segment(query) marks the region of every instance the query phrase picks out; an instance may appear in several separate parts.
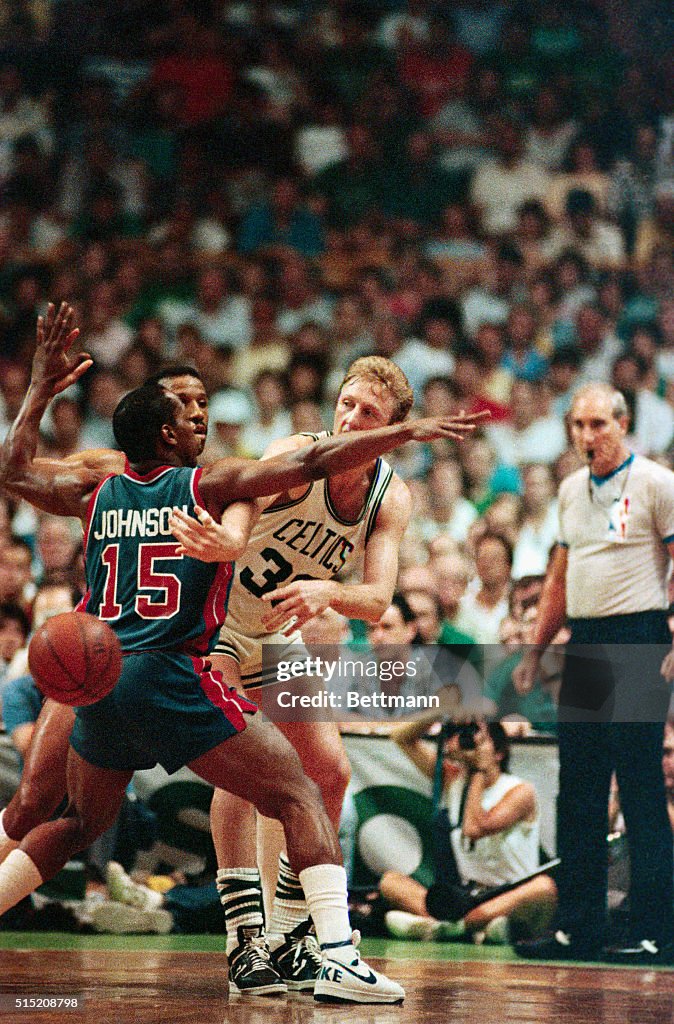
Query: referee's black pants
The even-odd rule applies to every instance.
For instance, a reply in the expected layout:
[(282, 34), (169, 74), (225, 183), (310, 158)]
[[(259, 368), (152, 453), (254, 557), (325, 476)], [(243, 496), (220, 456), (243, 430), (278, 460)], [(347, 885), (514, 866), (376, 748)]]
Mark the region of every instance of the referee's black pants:
[(669, 941), (674, 937), (673, 839), (667, 809), (662, 768), (664, 723), (669, 705), (670, 688), (660, 676), (660, 663), (672, 644), (663, 611), (605, 618), (574, 620), (560, 695), (558, 740), (560, 771), (557, 811), (557, 847), (560, 858), (558, 926), (572, 935), (574, 942), (594, 948), (604, 943), (606, 923), (608, 806), (612, 771), (616, 772), (630, 852), (630, 938)]

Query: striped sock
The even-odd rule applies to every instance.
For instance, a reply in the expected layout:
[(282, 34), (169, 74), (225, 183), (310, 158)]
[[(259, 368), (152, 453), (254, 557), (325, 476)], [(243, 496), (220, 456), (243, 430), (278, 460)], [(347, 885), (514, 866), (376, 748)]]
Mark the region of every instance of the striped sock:
[(216, 883), (221, 902), (224, 908), (227, 937), (226, 952), (228, 956), (239, 943), (237, 929), (242, 926), (257, 928), (264, 933), (264, 919), (260, 875), (257, 868), (220, 868), (216, 876)]
[(285, 854), (281, 853), (279, 857), (279, 868), (278, 877), (269, 929), (269, 937), (272, 947), (282, 941), (282, 937), (307, 920), (309, 913), (301, 883), (297, 875), (293, 871)]

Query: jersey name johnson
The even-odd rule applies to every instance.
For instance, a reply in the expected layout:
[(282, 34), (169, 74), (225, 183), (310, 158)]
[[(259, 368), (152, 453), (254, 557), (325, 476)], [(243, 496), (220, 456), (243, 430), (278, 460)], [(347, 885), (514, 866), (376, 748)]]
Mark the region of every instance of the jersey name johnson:
[[(102, 510), (100, 523), (97, 523), (93, 536), (95, 540), (112, 539), (119, 537), (142, 537), (171, 536), (169, 521), (173, 507), (165, 506), (161, 508), (139, 509), (126, 509), (122, 508)], [(181, 507), (183, 512), (188, 513), (190, 508), (186, 504)]]
[(156, 649), (180, 651), (197, 656), (208, 653), (213, 647), (219, 628), (224, 621), (232, 571), (231, 563), (204, 563), (178, 553), (179, 546), (168, 525), (172, 509), (178, 506), (190, 514), (195, 504), (202, 504), (197, 485), (202, 470), (177, 467), (161, 467), (142, 477), (132, 472), (107, 477), (100, 485), (90, 503), (86, 538), (85, 561), (88, 588), (82, 608), (109, 623), (118, 635), (125, 651)]

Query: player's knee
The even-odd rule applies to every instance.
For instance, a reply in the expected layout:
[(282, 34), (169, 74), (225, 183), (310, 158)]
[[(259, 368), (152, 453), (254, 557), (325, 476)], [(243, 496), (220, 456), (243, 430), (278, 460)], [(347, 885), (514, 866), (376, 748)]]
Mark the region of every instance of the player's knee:
[(335, 750), (331, 750), (321, 762), (317, 770), (313, 773), (315, 781), (317, 782), (324, 797), (336, 799), (342, 801), (351, 777), (351, 767), (344, 750), (341, 747)]
[(57, 805), (52, 796), (22, 785), (6, 810), (3, 821), (5, 830), (10, 837), (15, 840), (23, 839), (31, 830), (51, 817)]
[(395, 893), (399, 890), (401, 884), (407, 882), (407, 877), (396, 871), (388, 870), (380, 877), (379, 887), (381, 894), (385, 899), (392, 898)]
[(320, 789), (315, 782), (301, 772), (288, 777), (279, 777), (279, 783), (272, 793), (268, 794), (268, 802), (273, 808), (273, 812), (268, 815), (284, 822), (299, 815), (309, 814), (313, 816), (325, 810)]

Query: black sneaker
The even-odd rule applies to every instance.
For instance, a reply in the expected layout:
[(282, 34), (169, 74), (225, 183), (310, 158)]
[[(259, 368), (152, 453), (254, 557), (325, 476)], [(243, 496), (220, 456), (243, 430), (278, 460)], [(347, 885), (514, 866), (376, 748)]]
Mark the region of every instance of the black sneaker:
[(322, 965), (322, 956), (310, 918), (284, 936), (285, 942), (271, 953), (272, 962), (290, 991), (312, 990)]
[(592, 961), (601, 959), (601, 953), (598, 945), (587, 943), (582, 943), (572, 939), (569, 934), (561, 930), (557, 930), (536, 939), (517, 942), (513, 945), (517, 955), (527, 959), (546, 960)]
[(261, 929), (257, 927), (240, 926), (236, 929), (239, 945), (228, 955), (230, 991), (241, 994), (264, 996), (286, 995), (288, 988), (272, 962), (270, 952)]
[(605, 950), (603, 960), (613, 964), (644, 966), (648, 967), (660, 965), (665, 966), (674, 966), (674, 942), (662, 943), (655, 940), (645, 939), (627, 945), (623, 947), (610, 947)]

